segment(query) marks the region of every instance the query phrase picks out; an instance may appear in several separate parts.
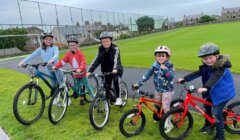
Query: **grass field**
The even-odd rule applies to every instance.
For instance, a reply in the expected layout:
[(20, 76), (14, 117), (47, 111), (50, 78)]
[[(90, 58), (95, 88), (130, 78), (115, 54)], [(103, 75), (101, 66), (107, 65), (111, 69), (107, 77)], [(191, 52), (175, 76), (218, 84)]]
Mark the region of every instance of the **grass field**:
[[(122, 62), (124, 66), (131, 67), (141, 67), (148, 68), (153, 63), (154, 59), (153, 53), (155, 48), (160, 45), (165, 45), (169, 46), (172, 51), (172, 55), (171, 60), (174, 64), (176, 69), (187, 70), (196, 70), (201, 62), (197, 55), (198, 50), (200, 46), (204, 43), (209, 42), (213, 42), (219, 45), (222, 54), (229, 54), (233, 65), (232, 71), (236, 73), (240, 73), (239, 65), (239, 61), (240, 43), (240, 22), (231, 22), (229, 23), (214, 24), (182, 28), (170, 31), (163, 32), (146, 35), (130, 39), (116, 41), (115, 43), (120, 47), (121, 55)], [(88, 64), (92, 61), (97, 51), (97, 47), (92, 47), (88, 48), (82, 48), (84, 53), (87, 58)]]
[[(73, 104), (69, 107), (67, 113), (65, 117), (60, 124), (56, 125), (52, 125), (48, 119), (47, 115), (48, 101), (46, 105), (45, 111), (42, 117), (39, 121), (35, 123), (30, 126), (24, 126), (17, 122), (13, 115), (12, 106), (13, 99), (16, 92), (19, 88), (29, 80), (27, 75), (11, 70), (0, 68), (0, 75), (5, 75), (0, 77), (0, 96), (0, 125), (7, 133), (11, 139), (16, 140), (39, 140), (37, 139), (52, 140), (59, 139), (63, 140), (72, 139), (70, 140), (79, 139), (83, 140), (86, 139), (103, 140), (101, 139), (110, 140), (115, 140), (126, 139), (120, 132), (118, 126), (120, 117), (128, 110), (131, 109), (134, 104), (130, 98), (128, 105), (124, 108), (115, 107), (113, 106), (111, 110), (110, 120), (108, 124), (102, 131), (98, 131), (92, 128), (89, 121), (88, 113), (89, 103), (83, 106), (79, 106), (78, 100), (73, 100)], [(158, 124), (153, 122), (152, 118), (152, 114), (149, 110), (143, 109), (147, 119), (147, 123), (144, 131), (138, 136), (130, 138), (130, 140), (137, 140), (142, 139), (146, 140), (151, 139), (162, 139), (159, 133)], [(197, 132), (203, 124), (204, 120), (197, 114), (193, 113), (194, 121), (194, 127), (191, 134), (187, 139), (192, 140), (194, 137), (194, 140), (210, 139), (213, 137), (206, 134), (201, 134)], [(232, 135), (226, 132), (227, 139), (235, 140), (239, 139), (239, 135)], [(47, 95), (50, 91), (41, 83), (40, 83)]]

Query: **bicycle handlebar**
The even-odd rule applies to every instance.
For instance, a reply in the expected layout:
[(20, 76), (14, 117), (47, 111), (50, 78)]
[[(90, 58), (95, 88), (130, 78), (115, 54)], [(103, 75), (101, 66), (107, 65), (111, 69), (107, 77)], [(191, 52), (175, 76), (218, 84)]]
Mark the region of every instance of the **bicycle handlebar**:
[(21, 67), (26, 68), (28, 66), (35, 67), (33, 68), (38, 68), (38, 66), (46, 66), (48, 64), (46, 63), (40, 63), (36, 64), (25, 64)]

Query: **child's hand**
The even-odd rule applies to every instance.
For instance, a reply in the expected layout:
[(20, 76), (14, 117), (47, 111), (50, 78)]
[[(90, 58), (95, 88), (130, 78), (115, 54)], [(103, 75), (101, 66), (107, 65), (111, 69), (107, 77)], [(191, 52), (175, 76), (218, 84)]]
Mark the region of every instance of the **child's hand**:
[(51, 60), (46, 64), (49, 65), (50, 65), (54, 63), (54, 62), (55, 61)]
[(117, 70), (113, 70), (113, 71), (111, 72), (115, 74), (119, 72)]
[(178, 83), (183, 83), (181, 82), (186, 81), (182, 78), (178, 78), (177, 82), (178, 80)]
[(207, 91), (207, 88), (200, 88), (196, 91), (198, 91), (198, 93), (202, 93)]
[(18, 65), (18, 67), (21, 67), (25, 65), (24, 62), (20, 62)]
[(52, 70), (56, 70), (56, 66), (52, 66)]
[(78, 69), (77, 68), (76, 73), (81, 74), (82, 72), (82, 71)]
[(92, 73), (91, 72), (87, 72), (86, 76), (89, 77)]
[(163, 64), (161, 64), (161, 69), (166, 69), (166, 66)]
[(133, 89), (138, 89), (139, 87), (139, 85), (137, 83), (132, 85)]

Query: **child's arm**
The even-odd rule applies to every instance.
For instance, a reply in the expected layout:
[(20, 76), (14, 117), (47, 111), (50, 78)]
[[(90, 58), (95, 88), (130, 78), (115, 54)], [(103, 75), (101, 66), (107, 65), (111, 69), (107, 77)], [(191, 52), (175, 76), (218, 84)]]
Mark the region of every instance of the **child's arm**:
[(92, 63), (91, 63), (89, 68), (88, 71), (88, 72), (92, 72), (91, 73), (99, 66), (100, 62), (100, 57), (98, 52), (95, 58)]
[(201, 76), (201, 70), (197, 70), (199, 71), (196, 71), (185, 76), (184, 77), (183, 79), (188, 82), (193, 80)]
[(120, 52), (118, 48), (116, 47), (115, 46), (116, 53), (115, 51), (114, 59), (114, 63), (113, 70), (118, 70), (119, 63), (120, 57)]
[(172, 81), (173, 80), (175, 75), (174, 70), (173, 64), (171, 64), (168, 68), (164, 69), (163, 72), (164, 76), (170, 81)]
[(28, 56), (23, 60), (21, 61), (25, 64), (28, 63), (28, 62), (41, 54), (41, 48), (39, 47), (38, 49), (33, 52), (33, 53)]
[(86, 59), (82, 52), (80, 52), (80, 64), (78, 69), (82, 72), (86, 70)]
[(207, 81), (205, 85), (203, 85), (203, 87), (208, 89), (208, 90), (212, 88), (214, 84), (215, 85), (217, 83), (220, 78), (224, 75), (225, 69), (223, 68), (219, 69), (218, 69), (213, 72), (210, 77)]
[(67, 52), (64, 57), (64, 58), (57, 62), (59, 63), (55, 64), (56, 69), (57, 68), (60, 68), (66, 64), (67, 63), (69, 63), (69, 56)]
[(48, 62), (56, 62), (58, 60), (59, 56), (59, 48), (55, 46), (54, 50), (53, 54), (54, 52), (54, 54), (50, 61)]
[(137, 84), (140, 86), (144, 85), (143, 84), (143, 82), (145, 82), (150, 79), (153, 74), (153, 70), (154, 72), (153, 67), (151, 67), (147, 72)]

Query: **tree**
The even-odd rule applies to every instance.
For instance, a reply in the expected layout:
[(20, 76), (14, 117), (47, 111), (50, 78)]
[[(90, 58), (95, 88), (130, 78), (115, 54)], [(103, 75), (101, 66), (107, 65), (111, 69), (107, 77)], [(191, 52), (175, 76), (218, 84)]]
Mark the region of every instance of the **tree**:
[(148, 31), (149, 32), (153, 30), (154, 28), (154, 19), (153, 18), (148, 16), (143, 16), (145, 17), (139, 17), (141, 18), (137, 19), (136, 24), (137, 22), (138, 29), (140, 33), (144, 31)]
[[(20, 37), (12, 36), (13, 37), (9, 37), (1, 38), (0, 43), (0, 49), (8, 48), (17, 47), (22, 50), (23, 50), (24, 47), (27, 40), (28, 42), (29, 38), (29, 37), (24, 36)], [(15, 27), (17, 28), (11, 28), (3, 30), (0, 29), (0, 35), (21, 35), (28, 34), (27, 30), (25, 28), (21, 28)]]
[(203, 23), (212, 21), (216, 20), (216, 18), (208, 15), (205, 15), (201, 17), (199, 21), (199, 23)]

